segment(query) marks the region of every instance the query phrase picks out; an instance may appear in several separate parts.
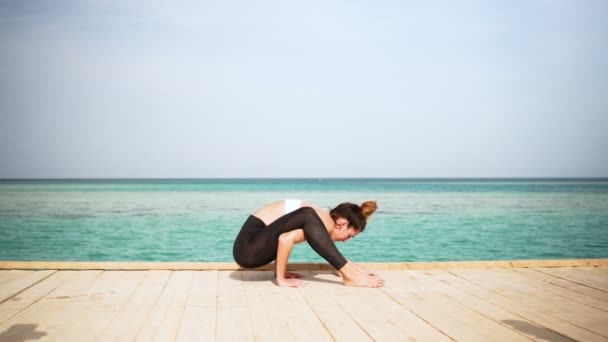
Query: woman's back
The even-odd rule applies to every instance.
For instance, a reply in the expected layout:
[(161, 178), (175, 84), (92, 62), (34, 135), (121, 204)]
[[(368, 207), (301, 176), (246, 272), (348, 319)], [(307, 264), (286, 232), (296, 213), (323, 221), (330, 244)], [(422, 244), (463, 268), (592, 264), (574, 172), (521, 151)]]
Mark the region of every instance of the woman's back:
[(267, 226), (280, 217), (301, 207), (312, 207), (317, 213), (330, 233), (333, 228), (333, 221), (327, 211), (311, 203), (296, 199), (287, 199), (285, 200), (281, 200), (270, 204), (257, 210), (253, 215), (263, 221)]

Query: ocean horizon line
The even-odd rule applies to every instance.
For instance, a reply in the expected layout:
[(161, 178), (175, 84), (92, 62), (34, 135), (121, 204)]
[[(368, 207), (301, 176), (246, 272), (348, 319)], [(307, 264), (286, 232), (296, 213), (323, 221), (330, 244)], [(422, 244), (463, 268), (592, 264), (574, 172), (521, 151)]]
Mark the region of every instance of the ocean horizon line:
[(22, 178), (0, 178), (0, 182), (23, 181), (118, 181), (177, 181), (181, 182), (188, 181), (317, 181), (368, 181), (381, 181), (385, 180), (390, 181), (608, 181), (608, 177), (199, 177), (195, 178), (185, 177), (169, 177), (165, 178), (159, 177), (64, 177), (42, 178), (33, 178), (26, 177)]

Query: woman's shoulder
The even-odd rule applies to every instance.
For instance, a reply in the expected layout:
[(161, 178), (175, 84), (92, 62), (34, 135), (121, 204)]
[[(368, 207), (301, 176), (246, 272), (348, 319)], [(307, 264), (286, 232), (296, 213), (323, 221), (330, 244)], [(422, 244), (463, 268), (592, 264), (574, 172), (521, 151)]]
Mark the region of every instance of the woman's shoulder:
[(302, 201), (302, 207), (310, 207), (315, 210), (315, 211), (321, 219), (329, 232), (333, 231), (333, 220), (331, 217), (329, 210), (321, 207), (313, 203), (304, 201), (303, 203)]

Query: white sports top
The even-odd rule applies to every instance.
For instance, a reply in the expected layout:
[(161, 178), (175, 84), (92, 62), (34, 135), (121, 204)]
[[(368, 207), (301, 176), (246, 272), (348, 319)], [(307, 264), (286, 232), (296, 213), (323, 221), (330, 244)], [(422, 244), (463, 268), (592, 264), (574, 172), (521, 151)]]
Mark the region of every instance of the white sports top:
[(284, 202), (284, 208), (285, 214), (289, 213), (295, 210), (299, 209), (303, 201), (298, 199), (285, 199)]

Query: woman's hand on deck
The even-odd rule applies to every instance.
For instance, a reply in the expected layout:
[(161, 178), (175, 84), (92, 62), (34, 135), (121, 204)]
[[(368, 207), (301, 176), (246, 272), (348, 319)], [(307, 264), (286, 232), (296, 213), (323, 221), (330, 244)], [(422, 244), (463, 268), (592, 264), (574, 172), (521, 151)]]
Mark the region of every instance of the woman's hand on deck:
[(338, 272), (342, 273), (344, 285), (348, 286), (365, 287), (372, 287), (374, 288), (381, 287), (386, 283), (383, 279), (375, 275), (371, 275), (367, 272), (361, 269), (353, 263), (349, 261)]
[(357, 264), (353, 263), (352, 263), (353, 265), (359, 272), (366, 273), (371, 276), (373, 276), (378, 279), (384, 282), (384, 280), (373, 272)]
[(308, 285), (304, 282), (300, 280), (296, 279), (287, 279), (285, 278), (281, 279), (277, 278), (277, 283), (279, 286), (292, 287), (303, 287)]

